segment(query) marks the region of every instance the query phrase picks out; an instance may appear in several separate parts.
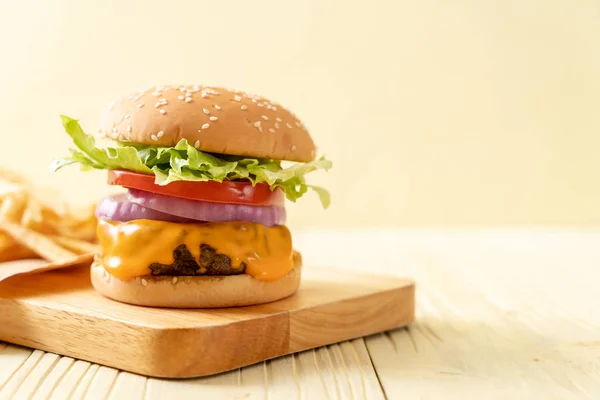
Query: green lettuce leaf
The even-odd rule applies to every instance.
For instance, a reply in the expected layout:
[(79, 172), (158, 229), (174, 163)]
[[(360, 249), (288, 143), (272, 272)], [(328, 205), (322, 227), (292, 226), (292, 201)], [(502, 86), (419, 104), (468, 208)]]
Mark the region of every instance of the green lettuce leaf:
[(249, 180), (253, 185), (263, 182), (267, 183), (273, 191), (277, 186), (281, 188), (289, 200), (295, 201), (307, 192), (309, 188), (317, 193), (324, 208), (330, 205), (330, 196), (326, 189), (306, 184), (304, 176), (308, 173), (321, 169), (327, 170), (332, 167), (332, 162), (323, 158), (307, 163), (296, 163), (284, 169), (278, 160), (209, 154), (198, 150), (183, 139), (173, 147), (164, 147), (121, 143), (116, 147), (101, 148), (97, 147), (93, 136), (85, 133), (77, 121), (65, 116), (61, 116), (63, 126), (77, 148), (71, 150), (71, 156), (56, 160), (50, 165), (53, 171), (78, 162), (83, 169), (122, 169), (155, 176), (155, 184), (166, 185), (175, 181), (218, 181), (240, 179)]

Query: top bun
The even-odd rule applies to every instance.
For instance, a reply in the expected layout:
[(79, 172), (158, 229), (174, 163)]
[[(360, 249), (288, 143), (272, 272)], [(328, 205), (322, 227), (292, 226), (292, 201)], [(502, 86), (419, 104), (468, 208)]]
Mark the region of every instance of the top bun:
[(190, 86), (158, 86), (118, 99), (103, 116), (100, 127), (100, 133), (119, 141), (170, 147), (175, 145), (181, 139), (187, 139), (188, 143), (200, 150), (207, 152), (261, 158), (307, 162), (312, 161), (315, 157), (315, 145), (308, 132), (298, 118), (285, 108), (262, 97), (235, 90), (197, 85)]

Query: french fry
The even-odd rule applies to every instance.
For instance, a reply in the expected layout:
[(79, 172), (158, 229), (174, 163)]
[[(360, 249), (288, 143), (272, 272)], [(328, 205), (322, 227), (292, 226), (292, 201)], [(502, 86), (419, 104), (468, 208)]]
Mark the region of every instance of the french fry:
[(98, 253), (100, 249), (96, 243), (96, 234), (97, 220), (94, 214), (95, 205), (78, 211), (70, 210), (66, 202), (56, 192), (41, 190), (28, 182), (23, 176), (12, 171), (0, 168), (0, 280), (16, 274), (52, 269), (91, 262), (94, 254)]
[(6, 169), (7, 168), (3, 168), (1, 169), (0, 170), (0, 177), (3, 180), (13, 183), (19, 184), (21, 185), (25, 182), (25, 178), (20, 174), (14, 171)]
[(26, 198), (23, 193), (19, 192), (7, 196), (4, 198), (0, 207), (0, 220), (20, 221), (22, 216), (25, 209), (26, 202)]
[(44, 235), (13, 222), (6, 220), (0, 220), (0, 229), (6, 232), (14, 239), (21, 244), (25, 246), (47, 260), (55, 262), (76, 257), (76, 254), (60, 246)]
[(74, 220), (66, 222), (62, 224), (55, 224), (54, 227), (57, 233), (63, 236), (84, 240), (91, 242), (96, 241), (96, 235), (97, 219), (92, 213), (86, 220)]
[(19, 259), (23, 259), (38, 258), (39, 256), (34, 252), (26, 247), (21, 245), (12, 238), (5, 233), (0, 231), (0, 263)]
[(9, 182), (7, 182), (0, 180), (0, 201), (6, 197), (18, 192), (22, 190), (22, 189), (15, 185)]
[(4, 232), (0, 232), (0, 264), (10, 261), (22, 259), (31, 259), (40, 258), (39, 255), (34, 252), (30, 249), (18, 243), (11, 238), (5, 235)]
[(69, 214), (69, 210), (66, 203), (62, 199), (59, 193), (53, 191), (47, 190), (43, 190), (33, 187), (29, 187), (28, 192), (30, 195), (31, 199), (41, 206), (45, 210), (50, 211), (56, 215), (65, 215)]
[(17, 260), (26, 259), (35, 259), (40, 257), (30, 249), (19, 244), (15, 242), (12, 246), (0, 248), (0, 263)]
[(28, 197), (40, 205), (45, 209), (51, 210), (60, 215), (68, 213), (67, 206), (59, 194), (55, 190), (45, 189), (41, 189), (31, 184), (23, 175), (11, 170), (4, 168), (0, 168), (0, 195), (2, 192), (3, 185), (7, 190), (11, 187), (26, 191), (28, 193)]
[(0, 232), (0, 248), (9, 247), (15, 244), (16, 243), (14, 239), (7, 234), (1, 231)]
[(99, 245), (91, 243), (80, 239), (63, 236), (52, 235), (48, 237), (53, 241), (68, 250), (80, 255), (88, 253), (99, 253), (100, 249)]
[(36, 272), (41, 272), (68, 267), (78, 265), (90, 264), (94, 258), (94, 254), (88, 253), (71, 258), (56, 262), (49, 263), (43, 260), (34, 260), (26, 259), (3, 263), (0, 269), (0, 281), (1, 281), (15, 275)]

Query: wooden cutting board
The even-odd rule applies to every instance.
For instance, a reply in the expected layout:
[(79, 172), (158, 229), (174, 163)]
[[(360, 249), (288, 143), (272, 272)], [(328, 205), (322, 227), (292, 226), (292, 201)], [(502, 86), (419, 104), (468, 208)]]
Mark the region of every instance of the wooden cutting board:
[(214, 374), (279, 356), (378, 332), (409, 324), (414, 318), (414, 286), (411, 281), (400, 278), (367, 275), (316, 268), (304, 268), (301, 289), (292, 297), (264, 305), (224, 309), (194, 310), (154, 309), (119, 303), (103, 297), (91, 287), (88, 268), (81, 267), (12, 278), (0, 283), (0, 340), (73, 357), (145, 375), (160, 377), (194, 377)]

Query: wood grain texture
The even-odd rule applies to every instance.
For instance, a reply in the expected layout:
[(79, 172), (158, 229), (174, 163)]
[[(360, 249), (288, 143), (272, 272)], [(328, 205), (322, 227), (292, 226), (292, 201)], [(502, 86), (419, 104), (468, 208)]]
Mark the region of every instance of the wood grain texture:
[[(600, 314), (597, 310), (599, 303), (600, 230), (469, 230), (448, 232), (425, 230), (411, 231), (387, 230), (365, 232), (311, 232), (294, 236), (307, 264), (326, 264), (363, 272), (367, 264), (371, 272), (413, 277), (417, 283), (417, 318), (408, 330), (403, 328), (301, 352), (209, 377), (178, 380), (156, 379), (118, 371), (108, 374), (98, 374), (98, 365), (62, 357), (47, 375), (39, 374), (40, 383), (32, 398), (72, 399), (95, 398), (90, 388), (111, 388), (98, 391), (97, 398), (166, 399), (383, 399), (600, 399)], [(41, 352), (10, 345), (0, 345), (0, 395), (7, 399), (5, 388), (25, 390), (24, 386), (19, 386), (42, 360)], [(366, 246), (371, 250), (368, 254), (362, 250)]]
[[(412, 282), (399, 278), (365, 276), (354, 273), (307, 268), (300, 291), (295, 295), (277, 302), (251, 307), (209, 310), (182, 310), (145, 308), (120, 303), (104, 298), (90, 287), (87, 267), (39, 274), (33, 279), (29, 277), (16, 277), (0, 284), (0, 339), (6, 341), (57, 353), (140, 374), (163, 377), (188, 377), (210, 375), (307, 349), (354, 338), (409, 324), (414, 316), (414, 290)], [(58, 357), (46, 356), (34, 369), (31, 380), (37, 380), (58, 362)], [(96, 394), (113, 391), (112, 387), (95, 387), (93, 382), (88, 389)], [(95, 374), (112, 374), (115, 370), (102, 367)], [(31, 394), (38, 390), (34, 385)]]

